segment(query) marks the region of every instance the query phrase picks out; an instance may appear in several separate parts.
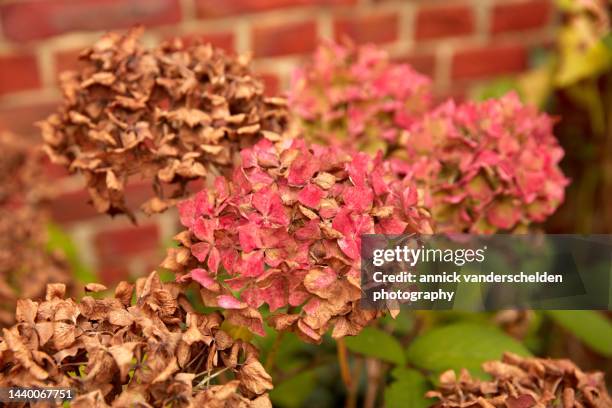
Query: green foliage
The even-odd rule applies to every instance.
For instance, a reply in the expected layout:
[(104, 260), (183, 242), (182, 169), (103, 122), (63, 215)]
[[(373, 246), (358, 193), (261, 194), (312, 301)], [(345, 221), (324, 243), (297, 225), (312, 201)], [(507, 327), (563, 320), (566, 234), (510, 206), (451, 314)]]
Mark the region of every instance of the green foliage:
[(458, 323), (433, 329), (415, 339), (408, 349), (406, 354), (408, 361), (418, 367), (429, 371), (436, 375), (446, 370), (451, 369), (458, 371), (462, 368), (467, 368), (474, 376), (487, 377), (480, 365), (485, 361), (499, 359), (504, 352), (510, 352), (525, 356), (530, 355), (529, 351), (519, 342), (492, 326), (472, 323)]
[(391, 374), (395, 380), (385, 388), (384, 395), (385, 407), (390, 408), (426, 408), (432, 405), (433, 401), (424, 397), (424, 393), (433, 388), (424, 375), (415, 370), (401, 367), (396, 367)]
[(298, 374), (291, 378), (274, 386), (276, 387), (271, 391), (270, 396), (275, 406), (281, 406), (289, 408), (295, 408), (303, 406), (304, 401), (306, 400), (313, 391), (317, 385), (317, 381), (316, 370), (308, 370)]
[(563, 311), (550, 311), (546, 312), (555, 322), (578, 338), (594, 350), (606, 357), (612, 357), (612, 322), (605, 317), (600, 313), (595, 311), (581, 310), (565, 310)]
[(471, 95), (473, 99), (482, 101), (493, 98), (497, 98), (501, 97), (505, 95), (511, 91), (517, 91), (520, 96), (521, 91), (515, 78), (504, 77), (506, 78), (500, 78), (483, 85), (476, 88)]
[(62, 253), (70, 266), (75, 279), (81, 283), (86, 283), (95, 282), (97, 279), (93, 271), (83, 263), (79, 256), (78, 251), (70, 236), (57, 225), (53, 223), (49, 223), (47, 227), (47, 249), (50, 251), (58, 251)]
[(347, 337), (345, 340), (347, 348), (354, 352), (370, 357), (374, 357), (384, 361), (400, 365), (405, 364), (405, 356), (401, 344), (391, 335), (381, 330), (371, 327), (367, 327), (360, 334), (354, 337)]

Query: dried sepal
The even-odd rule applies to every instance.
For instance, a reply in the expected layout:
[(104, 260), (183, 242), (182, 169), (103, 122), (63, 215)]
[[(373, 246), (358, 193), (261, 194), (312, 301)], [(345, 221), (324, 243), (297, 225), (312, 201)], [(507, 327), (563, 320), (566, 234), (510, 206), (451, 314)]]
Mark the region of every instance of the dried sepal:
[(458, 378), (452, 369), (441, 374), (439, 384), (436, 390), (427, 393), (427, 397), (439, 399), (434, 407), (438, 408), (475, 407), (489, 407), (512, 408), (561, 406), (568, 407), (602, 408), (612, 406), (612, 399), (608, 393), (603, 374), (599, 372), (585, 373), (570, 360), (560, 360), (522, 357), (506, 352), (501, 361), (488, 361), (483, 364), (483, 370), (491, 375), (491, 380), (481, 380), (470, 375), (468, 371), (463, 370)]
[[(171, 400), (176, 407), (203, 406), (237, 406), (250, 407), (271, 406), (267, 394), (272, 387), (271, 379), (257, 360), (257, 351), (252, 345), (233, 338), (220, 329), (224, 317), (217, 313), (202, 315), (184, 307), (183, 291), (176, 283), (162, 283), (155, 272), (139, 280), (134, 285), (123, 283), (118, 286), (114, 297), (92, 298), (87, 296), (79, 303), (63, 297), (63, 292), (56, 287), (49, 287), (47, 300), (40, 302), (25, 300), (19, 302), (16, 313), (17, 325), (4, 330), (0, 343), (0, 359), (4, 362), (0, 371), (0, 386), (5, 387), (69, 387), (75, 390), (78, 398), (73, 401), (73, 406), (102, 407), (142, 406), (165, 407)], [(227, 383), (220, 382), (220, 378), (227, 378)], [(94, 284), (89, 288), (102, 289)]]
[(253, 76), (247, 58), (229, 56), (207, 44), (196, 43), (187, 45), (177, 39), (149, 49), (139, 43), (141, 29), (133, 29), (125, 34), (109, 33), (80, 54), (82, 67), (79, 71), (63, 73), (61, 85), (64, 96), (60, 109), (40, 124), (47, 152), (52, 159), (85, 176), (92, 203), (99, 212), (133, 214), (134, 205), (126, 203), (126, 184), (142, 180), (153, 187), (152, 197), (140, 207), (149, 214), (164, 211), (187, 192), (186, 186), (190, 181), (204, 178), (213, 168), (213, 174), (232, 163), (239, 148), (251, 145), (260, 138), (284, 132), (286, 117), (285, 102), (280, 98), (264, 97), (262, 82)]

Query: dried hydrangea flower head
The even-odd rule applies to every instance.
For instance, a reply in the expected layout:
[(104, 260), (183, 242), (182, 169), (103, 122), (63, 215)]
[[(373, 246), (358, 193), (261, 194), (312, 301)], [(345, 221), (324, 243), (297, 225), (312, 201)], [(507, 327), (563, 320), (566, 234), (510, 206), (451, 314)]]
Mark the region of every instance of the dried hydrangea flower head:
[(247, 57), (233, 57), (207, 44), (186, 45), (178, 39), (151, 49), (144, 48), (139, 41), (141, 30), (135, 29), (125, 34), (109, 33), (80, 55), (84, 66), (80, 71), (63, 73), (61, 85), (64, 97), (60, 110), (41, 124), (47, 150), (51, 158), (84, 175), (94, 205), (99, 212), (133, 214), (126, 204), (124, 188), (131, 176), (137, 176), (152, 184), (154, 196), (141, 207), (148, 213), (163, 211), (185, 192), (185, 186), (190, 180), (199, 179), (218, 167), (231, 166), (237, 151), (263, 137), (275, 138), (284, 130), (286, 119), (285, 99), (264, 97), (262, 82), (251, 74)]
[[(117, 286), (114, 297), (85, 297), (79, 302), (64, 298), (65, 287), (59, 284), (49, 285), (45, 301), (20, 300), (16, 312), (17, 325), (4, 330), (0, 345), (0, 357), (3, 362), (0, 372), (0, 387), (71, 387), (79, 397), (72, 404), (77, 407), (121, 407), (134, 406), (165, 407), (170, 405), (178, 407), (205, 406), (271, 407), (267, 393), (272, 387), (271, 379), (257, 359), (257, 351), (251, 344), (235, 339), (219, 328), (224, 318), (218, 313), (206, 315), (195, 313), (177, 283), (163, 284), (155, 272), (133, 284), (123, 282)], [(84, 288), (92, 293), (107, 289), (99, 284), (89, 284)], [(218, 384), (221, 374), (234, 378), (225, 384)]]
[(430, 113), (410, 130), (406, 141), (409, 171), (425, 186), (427, 206), (432, 209), (436, 232), (461, 232), (484, 233), (519, 231), (534, 222), (542, 222), (557, 209), (564, 199), (564, 190), (568, 182), (558, 165), (564, 153), (552, 132), (553, 120), (545, 114), (538, 113), (534, 108), (523, 105), (515, 94), (511, 93), (499, 99), (488, 100), (480, 103), (468, 102), (457, 106), (452, 100), (442, 105)]
[[(0, 210), (0, 326), (13, 325), (15, 305), (18, 297), (39, 298), (44, 296), (46, 285), (51, 282), (63, 282), (68, 284), (71, 279), (68, 265), (60, 254), (50, 253), (46, 247), (46, 223), (48, 219), (45, 206), (52, 195), (48, 189), (43, 176), (41, 160), (44, 156), (40, 150), (33, 147), (31, 142), (11, 133), (0, 133)], [(69, 290), (75, 288), (69, 284)]]
[(176, 271), (179, 281), (197, 281), (205, 304), (225, 309), (228, 320), (235, 324), (249, 327), (252, 332), (263, 335), (262, 318), (259, 308), (264, 304), (272, 311), (271, 325), (279, 330), (292, 330), (307, 341), (318, 342), (326, 331), (333, 327), (332, 336), (337, 337), (356, 334), (377, 315), (376, 311), (360, 309), (360, 247), (362, 234), (377, 233), (397, 234), (409, 232), (430, 233), (429, 213), (420, 207), (416, 187), (409, 179), (397, 177), (379, 154), (375, 159), (364, 153), (350, 153), (340, 148), (306, 144), (301, 138), (275, 143), (265, 140), (241, 152), (241, 165), (236, 168), (231, 179), (221, 177), (216, 180), (214, 189), (204, 190), (178, 205), (180, 218), (186, 230), (177, 236), (181, 247), (170, 250), (162, 266)]
[(490, 361), (483, 364), (484, 371), (491, 375), (492, 379), (487, 381), (474, 378), (464, 369), (458, 379), (454, 371), (450, 370), (440, 375), (440, 384), (436, 391), (429, 391), (426, 396), (439, 399), (434, 408), (453, 408), (457, 407), (468, 408), (493, 407), (511, 408), (560, 406), (565, 407), (602, 408), (612, 406), (612, 399), (607, 391), (603, 373), (599, 372), (585, 373), (569, 360), (561, 360), (534, 358), (524, 358), (507, 352), (500, 361)]
[(75, 287), (70, 283), (73, 279), (68, 264), (62, 254), (51, 252), (47, 249), (46, 219), (42, 213), (36, 209), (26, 206), (14, 208), (7, 208), (0, 206), (0, 328), (13, 324), (15, 305), (19, 297), (38, 299), (42, 298), (45, 293), (46, 285), (53, 282), (61, 282), (67, 285), (69, 292), (73, 294)]
[(416, 119), (427, 111), (431, 103), (431, 81), (405, 64), (392, 63), (385, 52), (372, 45), (360, 46), (329, 43), (319, 47), (311, 64), (297, 70), (294, 74), (289, 94), (289, 103), (294, 113), (300, 120), (306, 138), (325, 144), (339, 144), (363, 151), (374, 153), (381, 149), (388, 155), (397, 147), (402, 131), (408, 128)]
[(43, 157), (42, 151), (34, 146), (32, 142), (9, 132), (0, 132), (0, 206), (31, 205), (43, 204), (50, 196), (50, 191), (46, 188), (42, 172), (41, 161)]

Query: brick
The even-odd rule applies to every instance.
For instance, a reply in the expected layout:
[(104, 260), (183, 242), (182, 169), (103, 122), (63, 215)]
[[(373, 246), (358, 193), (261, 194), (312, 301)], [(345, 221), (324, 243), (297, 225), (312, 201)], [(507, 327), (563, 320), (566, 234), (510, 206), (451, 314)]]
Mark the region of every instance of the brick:
[(106, 30), (110, 29), (127, 28), (134, 25), (141, 24), (148, 26), (155, 26), (176, 23), (181, 20), (180, 0), (81, 0), (77, 1), (69, 0), (22, 0), (15, 2), (11, 2), (0, 6), (0, 13), (2, 25), (6, 37), (11, 40), (18, 41), (26, 41), (39, 39), (74, 31)]
[(196, 0), (196, 8), (197, 16), (201, 18), (212, 18), (231, 15), (261, 12), (276, 9), (305, 6), (315, 6), (322, 7), (333, 6), (354, 5), (357, 0), (225, 0), (221, 1), (217, 0)]
[(36, 59), (33, 54), (20, 54), (16, 55), (4, 55), (0, 56), (0, 95), (14, 92), (39, 88), (41, 85), (40, 77)]
[(502, 4), (497, 4), (493, 7), (491, 21), (491, 33), (496, 34), (506, 32), (519, 31), (544, 27), (547, 25), (551, 18), (553, 9), (550, 1), (546, 0), (531, 0)]
[(94, 241), (98, 256), (102, 264), (105, 263), (104, 259), (111, 260), (118, 257), (124, 257), (149, 252), (154, 252), (160, 248), (160, 237), (158, 228), (156, 224), (129, 226), (100, 232), (95, 236)]
[(81, 52), (81, 49), (71, 49), (67, 50), (63, 50), (54, 55), (55, 67), (54, 79), (57, 81), (59, 80), (59, 75), (63, 72), (71, 70), (75, 70), (79, 69), (82, 65), (82, 61), (80, 61), (78, 57)]
[(27, 136), (40, 135), (40, 130), (36, 127), (35, 122), (42, 120), (55, 110), (57, 106), (56, 102), (37, 103), (33, 100), (32, 104), (16, 107), (12, 107), (8, 108), (4, 107), (0, 108), (0, 130), (11, 131), (20, 135)]
[(256, 75), (263, 81), (265, 89), (264, 88), (265, 95), (270, 96), (278, 95), (280, 91), (280, 79), (278, 75), (273, 73), (265, 72), (261, 72)]
[(42, 166), (44, 173), (45, 177), (51, 180), (56, 180), (64, 178), (69, 177), (70, 173), (68, 171), (64, 166), (57, 164), (52, 163), (48, 157), (44, 155)]
[(432, 39), (439, 38), (460, 36), (472, 34), (475, 29), (475, 22), (473, 9), (466, 5), (441, 5), (439, 6), (427, 6), (419, 9), (416, 16), (415, 31), (414, 35), (416, 40)]
[(316, 48), (317, 40), (316, 25), (312, 20), (306, 22), (292, 23), (277, 25), (256, 26), (253, 30), (252, 35), (252, 48), (256, 57), (267, 57), (297, 54), (303, 54), (312, 52)]
[(235, 52), (234, 41), (234, 34), (230, 32), (220, 32), (218, 33), (190, 33), (186, 35), (182, 35), (180, 38), (187, 44), (200, 41), (205, 43), (209, 43), (214, 46), (222, 49), (228, 52)]
[(487, 47), (462, 50), (453, 55), (451, 75), (452, 79), (469, 79), (484, 78), (499, 75), (519, 72), (527, 68), (528, 58), (527, 51), (523, 45), (492, 45)]
[(422, 74), (432, 77), (435, 75), (436, 59), (434, 55), (430, 54), (415, 54), (413, 55), (403, 56), (393, 59), (399, 63), (406, 63), (410, 65), (417, 71)]
[[(51, 203), (51, 214), (53, 219), (57, 222), (64, 224), (68, 224), (81, 221), (99, 216), (102, 217), (109, 217), (104, 214), (98, 214), (92, 204), (88, 192), (84, 189), (60, 193)], [(127, 206), (137, 213), (139, 206), (152, 196), (151, 185), (142, 182), (130, 183), (126, 186), (126, 200)]]
[(107, 285), (115, 285), (121, 281), (129, 279), (129, 272), (127, 268), (123, 265), (110, 265), (100, 268), (97, 274), (99, 279), (102, 284)]
[(336, 40), (340, 41), (344, 38), (347, 37), (359, 44), (367, 43), (371, 42), (381, 44), (392, 42), (398, 39), (399, 21), (398, 14), (381, 14), (339, 19), (334, 22), (334, 33)]
[(51, 201), (50, 206), (52, 219), (57, 222), (64, 224), (95, 217), (98, 214), (90, 203), (90, 199), (88, 194), (84, 189), (75, 191), (65, 192), (60, 194)]

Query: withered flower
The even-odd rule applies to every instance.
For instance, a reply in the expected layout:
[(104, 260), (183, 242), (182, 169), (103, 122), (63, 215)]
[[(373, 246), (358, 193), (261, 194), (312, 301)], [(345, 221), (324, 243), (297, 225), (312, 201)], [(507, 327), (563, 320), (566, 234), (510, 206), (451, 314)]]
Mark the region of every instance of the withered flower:
[(50, 253), (46, 247), (46, 227), (47, 217), (45, 206), (51, 196), (44, 179), (41, 164), (42, 154), (33, 144), (11, 133), (0, 133), (0, 223), (0, 326), (7, 326), (13, 324), (17, 297), (40, 298), (45, 294), (45, 286), (51, 282), (62, 282), (67, 284), (70, 291), (74, 288), (69, 283), (71, 279), (68, 265), (60, 254)]
[(483, 369), (493, 377), (490, 381), (475, 379), (465, 370), (457, 377), (454, 371), (450, 370), (440, 375), (440, 384), (437, 390), (428, 392), (427, 397), (440, 399), (434, 406), (435, 408), (526, 408), (530, 407), (591, 408), (604, 408), (612, 406), (612, 400), (607, 391), (603, 373), (599, 372), (584, 373), (571, 360), (559, 359), (524, 358), (507, 352), (500, 361), (490, 361), (483, 364)]
[(307, 341), (319, 342), (326, 331), (333, 328), (332, 335), (336, 338), (356, 334), (377, 316), (378, 311), (361, 309), (360, 252), (362, 234), (431, 233), (429, 213), (420, 206), (417, 188), (409, 178), (398, 178), (379, 154), (375, 159), (365, 153), (355, 153), (336, 147), (319, 146), (298, 138), (275, 143), (263, 139), (253, 147), (241, 150), (242, 160), (231, 179), (220, 177), (215, 181), (215, 187), (199, 193), (178, 205), (181, 222), (186, 229), (176, 237), (182, 246), (170, 250), (162, 266), (175, 271), (179, 281), (196, 281), (206, 305), (224, 308), (227, 318), (235, 324), (248, 327), (252, 332), (263, 335), (262, 316), (258, 308), (267, 305), (272, 313), (270, 324), (278, 330), (291, 330)]
[(34, 143), (9, 132), (0, 132), (0, 206), (35, 205), (44, 204), (50, 197), (50, 192), (46, 186), (42, 174), (41, 160), (44, 154)]
[(223, 407), (271, 407), (267, 393), (272, 387), (271, 379), (257, 359), (257, 351), (251, 344), (234, 339), (220, 328), (223, 318), (219, 313), (199, 314), (192, 309), (178, 283), (163, 284), (155, 272), (133, 284), (123, 282), (116, 288), (114, 297), (93, 298), (87, 295), (79, 302), (64, 298), (65, 287), (61, 284), (49, 285), (45, 301), (19, 300), (16, 314), (17, 325), (4, 330), (0, 345), (0, 387), (72, 387), (78, 396), (73, 402), (74, 407), (185, 407), (200, 406)]
[(262, 81), (254, 77), (249, 67), (249, 57), (229, 56), (207, 44), (186, 44), (177, 39), (149, 49), (140, 44), (141, 29), (133, 29), (125, 34), (109, 33), (80, 55), (84, 67), (76, 72), (66, 72), (60, 77), (64, 98), (59, 110), (41, 123), (47, 152), (54, 161), (84, 175), (93, 204), (99, 212), (125, 213), (133, 218), (133, 209), (126, 204), (124, 189), (129, 181), (139, 178), (152, 185), (153, 196), (141, 208), (147, 213), (161, 212), (186, 193), (187, 182), (205, 177), (209, 172), (216, 174), (225, 167), (231, 166), (238, 150), (264, 137), (276, 139), (286, 126), (285, 99), (264, 97)]

